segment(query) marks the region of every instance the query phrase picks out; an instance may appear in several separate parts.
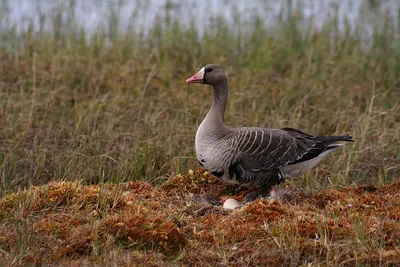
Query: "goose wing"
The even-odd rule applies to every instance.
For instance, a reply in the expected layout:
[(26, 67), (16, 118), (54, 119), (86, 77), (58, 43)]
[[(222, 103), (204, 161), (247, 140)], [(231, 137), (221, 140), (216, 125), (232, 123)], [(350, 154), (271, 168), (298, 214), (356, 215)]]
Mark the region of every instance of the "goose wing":
[(291, 128), (279, 129), (251, 128), (239, 128), (238, 137), (238, 158), (234, 165), (240, 165), (244, 170), (254, 172), (271, 170), (279, 168), (297, 160), (307, 153), (312, 148), (319, 142), (315, 137)]

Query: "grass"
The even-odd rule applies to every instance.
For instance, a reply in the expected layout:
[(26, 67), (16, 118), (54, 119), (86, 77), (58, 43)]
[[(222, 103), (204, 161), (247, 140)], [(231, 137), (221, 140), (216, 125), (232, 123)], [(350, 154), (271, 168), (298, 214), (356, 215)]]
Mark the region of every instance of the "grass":
[[(306, 27), (298, 13), (271, 26), (264, 24), (261, 18), (255, 18), (245, 24), (235, 20), (234, 25), (218, 19), (200, 35), (194, 20), (186, 26), (172, 19), (160, 17), (146, 29), (136, 29), (134, 20), (126, 32), (120, 31), (118, 17), (111, 11), (109, 26), (87, 32), (74, 23), (73, 11), (65, 21), (60, 10), (52, 17), (42, 17), (54, 27), (37, 31), (32, 23), (22, 32), (11, 26), (1, 28), (0, 61), (0, 186), (2, 216), (0, 248), (6, 262), (18, 264), (54, 262), (60, 264), (79, 262), (151, 262), (158, 264), (226, 263), (236, 260), (251, 264), (279, 261), (297, 264), (386, 264), (398, 258), (398, 236), (393, 228), (398, 227), (399, 217), (387, 218), (391, 213), (380, 212), (376, 217), (377, 225), (371, 226), (376, 216), (357, 206), (366, 204), (354, 185), (372, 185), (381, 193), (400, 177), (400, 57), (399, 28), (386, 16), (368, 40), (361, 34), (363, 25), (339, 30), (337, 17), (327, 18), (321, 29)], [(351, 134), (356, 142), (337, 152), (301, 178), (288, 181), (284, 184), (303, 196), (298, 202), (255, 202), (240, 212), (228, 213), (195, 201), (186, 203), (178, 190), (173, 190), (175, 196), (166, 194), (158, 185), (179, 174), (198, 167), (194, 152), (194, 135), (211, 102), (210, 88), (203, 86), (187, 86), (183, 81), (207, 63), (217, 63), (224, 68), (228, 76), (230, 96), (226, 112), (226, 123), (231, 126), (266, 126), (275, 128), (289, 126), (314, 134)], [(326, 190), (342, 195), (339, 202), (333, 199), (321, 206), (313, 202)], [(377, 200), (389, 210), (397, 205), (382, 193)], [(236, 236), (223, 231), (230, 229), (236, 233), (238, 222), (243, 220), (250, 226)], [(139, 192), (132, 192), (128, 185), (143, 186), (151, 193), (144, 199)], [(296, 205), (309, 216), (303, 221), (295, 216)], [(204, 193), (200, 186), (198, 191), (182, 190), (190, 196)], [(204, 224), (217, 228), (209, 233), (195, 234), (206, 229)], [(355, 195), (354, 203), (349, 203), (343, 192)], [(252, 208), (259, 210), (253, 217), (247, 215)], [(205, 250), (213, 256), (192, 253)], [(221, 191), (221, 185), (205, 181)], [(390, 189), (393, 197), (399, 194), (397, 189)], [(30, 186), (54, 182), (40, 187)]]

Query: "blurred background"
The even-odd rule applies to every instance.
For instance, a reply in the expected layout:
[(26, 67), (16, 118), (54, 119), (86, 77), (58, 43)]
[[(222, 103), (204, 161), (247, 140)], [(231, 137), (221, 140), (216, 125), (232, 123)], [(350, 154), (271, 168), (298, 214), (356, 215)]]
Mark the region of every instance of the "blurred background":
[(388, 16), (394, 24), (398, 24), (399, 1), (391, 0), (352, 0), (348, 1), (332, 0), (284, 0), (280, 1), (268, 0), (264, 1), (256, 0), (245, 1), (241, 0), (234, 1), (230, 0), (208, 0), (200, 1), (190, 0), (186, 1), (170, 0), (89, 0), (85, 1), (79, 0), (64, 1), (60, 0), (16, 0), (12, 1), (2, 1), (2, 25), (6, 27), (15, 27), (20, 32), (32, 27), (37, 31), (44, 30), (53, 30), (61, 25), (54, 24), (52, 18), (59, 16), (59, 23), (82, 28), (87, 31), (112, 28), (114, 30), (128, 31), (132, 30), (141, 31), (148, 31), (157, 19), (167, 23), (177, 22), (188, 25), (194, 23), (200, 34), (215, 24), (217, 20), (223, 20), (227, 23), (247, 28), (255, 18), (261, 19), (263, 23), (273, 26), (294, 16), (300, 21), (303, 27), (315, 27), (319, 30), (326, 19), (335, 17), (338, 21), (339, 29), (343, 30), (349, 26), (354, 30), (356, 29), (371, 37), (374, 26), (385, 23), (385, 17)]
[(230, 96), (226, 117), (227, 124), (233, 126), (295, 127), (314, 134), (352, 134), (357, 142), (338, 153), (296, 182), (302, 190), (309, 191), (358, 183), (386, 183), (400, 176), (400, 109), (399, 105), (400, 75), (400, 1), (351, 0), (347, 1), (321, 0), (244, 1), (212, 0), (193, 1), (153, 0), (112, 1), (108, 0), (1, 0), (0, 7), (0, 194), (30, 185), (40, 184), (53, 180), (82, 180), (89, 183), (143, 179), (157, 183), (174, 174), (198, 167), (194, 152), (195, 131), (212, 102), (208, 87), (188, 86), (183, 82), (207, 63), (218, 63), (227, 72), (230, 85)]

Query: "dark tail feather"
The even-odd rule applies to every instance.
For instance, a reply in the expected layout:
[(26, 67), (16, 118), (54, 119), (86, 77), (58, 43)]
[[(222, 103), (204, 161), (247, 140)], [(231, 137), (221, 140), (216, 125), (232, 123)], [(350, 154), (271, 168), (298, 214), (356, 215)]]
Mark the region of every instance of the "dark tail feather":
[(337, 142), (340, 141), (354, 142), (352, 136), (344, 135), (342, 136), (317, 136), (316, 139), (324, 143), (326, 146)]
[[(340, 145), (334, 145), (334, 143), (341, 141), (343, 141), (354, 142), (354, 141), (351, 136), (345, 135), (343, 136), (320, 136), (312, 137), (319, 141), (309, 151), (300, 158), (289, 164), (294, 164), (305, 161), (310, 160), (316, 157), (325, 151), (337, 148)], [(298, 132), (300, 131), (295, 131)]]

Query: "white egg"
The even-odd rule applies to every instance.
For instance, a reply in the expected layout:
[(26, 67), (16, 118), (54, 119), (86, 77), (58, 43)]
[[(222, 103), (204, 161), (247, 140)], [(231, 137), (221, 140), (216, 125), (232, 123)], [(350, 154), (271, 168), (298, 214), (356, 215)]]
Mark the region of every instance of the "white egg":
[(234, 209), (240, 206), (239, 202), (236, 200), (231, 198), (229, 199), (228, 199), (224, 202), (223, 207), (225, 209)]

